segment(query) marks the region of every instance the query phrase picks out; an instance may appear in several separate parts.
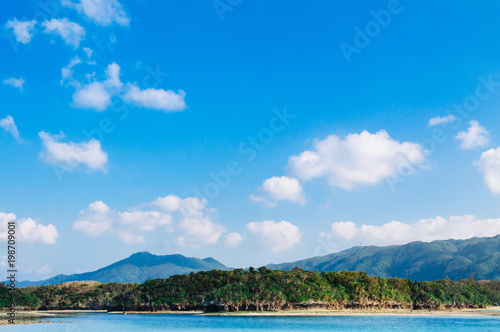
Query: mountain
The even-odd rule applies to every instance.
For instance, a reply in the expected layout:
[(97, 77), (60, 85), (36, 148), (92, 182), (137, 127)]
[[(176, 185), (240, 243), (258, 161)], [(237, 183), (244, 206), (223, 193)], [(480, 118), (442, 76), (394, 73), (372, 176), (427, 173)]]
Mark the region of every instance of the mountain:
[(476, 280), (500, 280), (500, 235), (488, 238), (475, 238), (464, 240), (443, 240), (430, 242), (414, 242), (403, 245), (398, 245), (383, 247), (373, 246), (355, 247), (341, 252), (319, 257), (315, 257), (290, 263), (272, 264), (265, 266), (270, 269), (289, 270), (298, 267), (302, 269), (322, 272), (343, 271), (363, 271), (373, 276), (407, 278), (419, 281), (444, 279), (448, 277), (453, 280), (467, 279), (472, 274)]
[(23, 287), (33, 285), (41, 285), (56, 284), (64, 282), (77, 281), (96, 281), (104, 283), (115, 282), (126, 283), (124, 282), (141, 283), (147, 280), (155, 278), (167, 278), (170, 276), (178, 274), (187, 274), (191, 272), (207, 271), (216, 269), (219, 270), (229, 270), (226, 266), (211, 257), (203, 259), (185, 257), (181, 255), (154, 255), (148, 252), (140, 252), (134, 254), (127, 258), (93, 272), (89, 272), (80, 274), (65, 275), (61, 274), (49, 279), (34, 282), (28, 281), (18, 282), (17, 287)]
[[(268, 269), (292, 270), (295, 266), (305, 270), (324, 272), (341, 271), (363, 271), (373, 276), (407, 278), (419, 281), (444, 279), (448, 277), (453, 280), (467, 279), (472, 273), (476, 280), (500, 280), (500, 235), (488, 238), (475, 238), (464, 240), (450, 240), (427, 242), (414, 242), (403, 245), (381, 247), (375, 246), (354, 247), (341, 252), (302, 260), (296, 262), (266, 265)], [(211, 270), (231, 270), (211, 257), (203, 259), (185, 257), (181, 255), (154, 255), (147, 252), (139, 252), (125, 259), (93, 272), (68, 275), (58, 275), (52, 278), (35, 282), (29, 281), (18, 282), (16, 286), (21, 287), (32, 285), (43, 285), (74, 281), (96, 281), (105, 283), (112, 282), (131, 282), (142, 283), (147, 280), (157, 278), (167, 278), (172, 275)]]

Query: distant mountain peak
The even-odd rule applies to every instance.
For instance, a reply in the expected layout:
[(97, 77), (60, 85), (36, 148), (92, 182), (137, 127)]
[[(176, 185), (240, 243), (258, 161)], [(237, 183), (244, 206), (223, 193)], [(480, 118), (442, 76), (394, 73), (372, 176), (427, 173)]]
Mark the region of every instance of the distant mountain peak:
[(128, 257), (128, 259), (141, 258), (148, 258), (156, 255), (154, 255), (146, 251), (142, 251), (144, 252), (138, 252), (133, 254)]
[(18, 283), (19, 288), (30, 285), (37, 285), (56, 284), (64, 282), (83, 281), (95, 281), (104, 283), (113, 282), (119, 282), (123, 283), (128, 282), (137, 283), (141, 283), (147, 280), (157, 278), (167, 278), (173, 275), (180, 274), (186, 274), (192, 272), (207, 271), (216, 269), (221, 270), (228, 270), (228, 268), (216, 260), (210, 257), (203, 259), (188, 257), (179, 254), (163, 255), (155, 255), (145, 251), (135, 253), (124, 259), (102, 268), (95, 271), (80, 274), (66, 275), (61, 274), (49, 279), (33, 282), (27, 281)]

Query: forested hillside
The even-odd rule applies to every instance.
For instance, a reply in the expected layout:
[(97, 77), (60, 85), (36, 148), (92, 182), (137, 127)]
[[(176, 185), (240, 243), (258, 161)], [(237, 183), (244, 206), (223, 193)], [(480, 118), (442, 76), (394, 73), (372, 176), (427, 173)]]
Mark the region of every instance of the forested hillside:
[(407, 278), (421, 281), (426, 280), (430, 281), (448, 278), (455, 280), (465, 279), (472, 273), (477, 280), (500, 280), (500, 235), (487, 238), (473, 238), (465, 240), (444, 240), (429, 242), (414, 242), (402, 245), (380, 247), (374, 246), (356, 247), (341, 252), (319, 257), (315, 257), (290, 263), (274, 264), (267, 265), (268, 268), (282, 270), (290, 270), (297, 267), (307, 270), (323, 272), (342, 271), (364, 271), (371, 275), (387, 278), (390, 277)]

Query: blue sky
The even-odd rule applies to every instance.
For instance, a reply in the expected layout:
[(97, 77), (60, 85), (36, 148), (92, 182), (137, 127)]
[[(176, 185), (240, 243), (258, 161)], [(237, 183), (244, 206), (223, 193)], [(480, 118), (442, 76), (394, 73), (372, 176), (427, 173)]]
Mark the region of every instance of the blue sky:
[(38, 2), (3, 3), (0, 21), (1, 64), (0, 162), (0, 223), (17, 220), (20, 279), (42, 279), (56, 274), (92, 271), (138, 251), (166, 254), (178, 253), (202, 258), (212, 256), (229, 266), (255, 266), (321, 255), (361, 244), (389, 245), (421, 240), (491, 236), (500, 233), (500, 152), (498, 107), (500, 103), (500, 64), (498, 60), (500, 3), (492, 1), (469, 3), (418, 1), (331, 2), (321, 1), (183, 1), (70, 0)]

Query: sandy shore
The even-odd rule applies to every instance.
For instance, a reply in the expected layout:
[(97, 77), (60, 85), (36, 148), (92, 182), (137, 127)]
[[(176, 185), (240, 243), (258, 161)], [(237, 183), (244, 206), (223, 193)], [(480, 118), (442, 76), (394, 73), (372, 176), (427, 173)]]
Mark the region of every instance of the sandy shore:
[[(80, 310), (42, 311), (36, 311), (18, 312), (16, 315), (20, 324), (26, 323), (29, 324), (38, 322), (35, 318), (48, 318), (62, 315), (85, 314), (93, 313), (112, 314), (136, 314), (153, 315), (157, 314), (186, 315), (227, 316), (329, 316), (384, 316), (460, 316), (500, 316), (500, 307), (489, 307), (485, 309), (454, 309), (432, 310), (354, 310), (291, 310), (272, 312), (229, 312), (207, 313), (200, 311), (167, 311), (149, 312), (139, 311), (115, 312)], [(0, 313), (0, 325), (6, 325), (7, 322), (5, 313)], [(48, 321), (40, 321), (39, 322), (46, 323)]]

